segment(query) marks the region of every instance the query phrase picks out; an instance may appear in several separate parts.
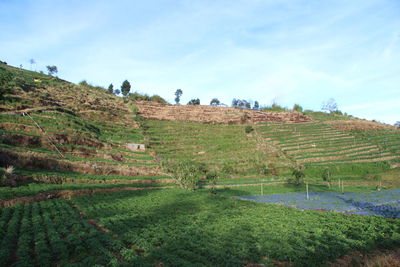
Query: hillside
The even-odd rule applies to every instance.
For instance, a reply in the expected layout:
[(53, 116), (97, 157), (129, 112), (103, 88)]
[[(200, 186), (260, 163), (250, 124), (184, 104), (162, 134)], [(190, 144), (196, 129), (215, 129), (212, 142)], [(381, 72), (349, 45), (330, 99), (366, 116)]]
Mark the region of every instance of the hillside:
[[(152, 185), (170, 185), (172, 176), (161, 169), (160, 163), (189, 159), (205, 164), (206, 168), (217, 171), (220, 177), (218, 184), (258, 183), (263, 179), (289, 177), (293, 169), (304, 168), (313, 176), (318, 175), (326, 166), (335, 168), (338, 176), (346, 174), (362, 178), (370, 169), (383, 171), (399, 163), (400, 153), (399, 149), (400, 139), (399, 130), (391, 126), (360, 120), (347, 116), (313, 112), (303, 114), (296, 112), (265, 112), (236, 108), (191, 105), (187, 106), (162, 104), (154, 102), (124, 99), (108, 93), (104, 89), (85, 84), (76, 85), (51, 76), (2, 65), (3, 71), (14, 76), (9, 85), (9, 90), (1, 104), (1, 131), (0, 164), (4, 167), (12, 165), (21, 179), (30, 179), (56, 183), (76, 183), (96, 185), (104, 184), (113, 185), (135, 184), (135, 186)], [(130, 143), (143, 143), (147, 145), (146, 151), (132, 151), (126, 146)], [(364, 170), (360, 173), (348, 170), (342, 164), (355, 166)], [(253, 131), (245, 132), (246, 126), (252, 126)]]
[[(50, 76), (1, 64), (0, 69), (0, 210), (0, 265), (9, 266), (313, 266), (347, 266), (342, 262), (378, 265), (384, 260), (398, 265), (400, 203), (397, 198), (400, 184), (400, 131), (396, 128), (341, 115), (318, 112), (266, 112), (222, 107), (169, 105), (118, 97), (101, 88), (85, 84), (78, 85)], [(193, 191), (179, 189), (180, 179), (195, 178)], [(292, 174), (295, 170), (305, 174), (307, 185), (307, 199), (304, 183), (295, 184)], [(321, 178), (326, 169), (331, 173), (331, 185)], [(145, 144), (145, 150), (132, 149), (133, 144)], [(262, 202), (271, 201), (277, 205)]]
[(7, 66), (2, 67), (19, 78), (11, 83), (11, 88), (1, 106), (2, 112), (0, 116), (1, 144), (0, 151), (1, 157), (0, 164), (4, 167), (11, 165), (17, 168), (15, 172), (23, 178), (45, 181), (55, 180), (59, 183), (71, 182), (84, 183), (110, 183), (114, 184), (141, 183), (153, 183), (162, 182), (170, 179), (160, 169), (152, 154), (148, 151), (132, 151), (127, 148), (127, 143), (143, 143), (144, 138), (132, 112), (131, 104), (118, 97), (108, 94), (105, 90), (89, 86), (77, 85), (48, 76)]

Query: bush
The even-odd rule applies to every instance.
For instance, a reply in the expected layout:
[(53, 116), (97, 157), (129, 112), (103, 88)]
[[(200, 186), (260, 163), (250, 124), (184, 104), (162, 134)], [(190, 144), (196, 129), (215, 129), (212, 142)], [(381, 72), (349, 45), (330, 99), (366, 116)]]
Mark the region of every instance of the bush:
[(210, 191), (211, 193), (215, 193), (215, 186), (217, 182), (217, 180), (219, 176), (217, 172), (215, 171), (211, 171), (206, 174), (206, 179), (207, 183), (211, 186)]
[(131, 100), (136, 101), (148, 101), (155, 102), (163, 104), (167, 104), (168, 102), (160, 96), (156, 95), (150, 96), (146, 94), (143, 94), (138, 92), (134, 92), (134, 93), (129, 94), (128, 98)]
[(298, 104), (294, 104), (293, 109), (293, 110), (301, 113), (302, 111), (303, 113), (303, 108)]
[(207, 173), (207, 169), (204, 163), (201, 163), (190, 160), (185, 160), (177, 162), (169, 161), (164, 161), (161, 163), (164, 170), (171, 174), (178, 185), (182, 188), (188, 190), (194, 190), (198, 189), (200, 185), (201, 179)]
[(226, 162), (223, 164), (222, 171), (223, 172), (227, 174), (234, 174), (236, 172), (234, 168), (231, 163)]
[(305, 175), (302, 171), (298, 170), (294, 170), (292, 173), (292, 177), (294, 177), (294, 180), (290, 179), (289, 182), (290, 183), (292, 183), (298, 186), (299, 185), (301, 185), (304, 181)]
[(262, 111), (279, 112), (289, 111), (288, 110), (288, 108), (280, 106), (279, 104), (275, 103), (274, 103), (270, 106), (269, 106), (262, 108)]
[(248, 133), (246, 134), (250, 133), (254, 131), (254, 128), (251, 126), (249, 125), (245, 127), (245, 133)]
[(271, 174), (271, 172), (268, 167), (264, 164), (260, 162), (255, 162), (254, 164), (254, 168), (258, 174), (262, 175), (266, 175)]
[(200, 105), (200, 101), (197, 97), (197, 99), (193, 99), (189, 101), (187, 105)]
[(328, 183), (328, 187), (331, 188), (331, 184), (332, 174), (331, 170), (328, 168), (324, 169), (324, 170), (322, 174), (322, 179)]

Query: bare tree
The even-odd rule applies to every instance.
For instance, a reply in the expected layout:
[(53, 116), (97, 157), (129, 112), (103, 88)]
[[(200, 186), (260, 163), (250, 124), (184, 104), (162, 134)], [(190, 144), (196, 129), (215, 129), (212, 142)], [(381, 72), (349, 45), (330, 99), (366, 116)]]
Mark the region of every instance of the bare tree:
[(338, 107), (335, 99), (334, 98), (330, 98), (329, 100), (328, 98), (328, 101), (322, 103), (322, 105), (321, 110), (325, 110), (330, 112), (331, 113), (338, 110)]
[(32, 66), (37, 63), (36, 62), (33, 58), (29, 60), (29, 62), (31, 66), (31, 70), (32, 70)]

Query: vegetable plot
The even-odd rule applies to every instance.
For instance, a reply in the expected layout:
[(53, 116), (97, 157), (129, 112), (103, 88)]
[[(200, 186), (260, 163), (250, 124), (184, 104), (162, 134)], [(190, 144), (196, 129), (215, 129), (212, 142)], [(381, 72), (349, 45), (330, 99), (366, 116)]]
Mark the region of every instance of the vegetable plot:
[(81, 211), (117, 236), (126, 246), (137, 251), (138, 257), (153, 266), (200, 266), (243, 266), (247, 264), (262, 263), (271, 265), (270, 259), (289, 263), (293, 266), (323, 266), (328, 262), (355, 250), (368, 251), (378, 248), (389, 248), (398, 247), (400, 243), (400, 226), (397, 219), (390, 219), (379, 216), (347, 216), (338, 213), (303, 211), (288, 207), (237, 200), (199, 191), (191, 192), (178, 189), (125, 191), (106, 194), (98, 194), (75, 197), (71, 200)]
[(308, 201), (305, 194), (302, 192), (283, 194), (269, 195), (258, 195), (235, 197), (241, 199), (265, 203), (273, 203), (282, 205), (295, 207), (301, 209), (309, 209), (322, 210), (345, 213), (346, 214), (373, 215), (377, 215), (392, 218), (400, 218), (400, 189), (393, 190), (389, 190), (372, 192), (344, 193), (324, 193), (310, 192)]
[(110, 266), (121, 263), (127, 263), (134, 258), (130, 250), (125, 249), (122, 243), (112, 238), (107, 234), (100, 231), (91, 225), (76, 212), (65, 200), (57, 199), (4, 208), (0, 210), (0, 266), (63, 266), (72, 264), (75, 266), (92, 266), (97, 264)]

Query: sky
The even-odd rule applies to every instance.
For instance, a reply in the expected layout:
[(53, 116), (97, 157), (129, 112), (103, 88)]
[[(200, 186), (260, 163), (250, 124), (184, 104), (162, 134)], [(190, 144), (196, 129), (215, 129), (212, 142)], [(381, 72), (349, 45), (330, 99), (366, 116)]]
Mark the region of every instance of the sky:
[[(262, 105), (277, 104), (291, 108), (296, 102), (305, 109), (320, 110), (323, 102), (332, 97), (336, 100), (339, 110), (358, 117), (392, 124), (400, 120), (400, 0), (273, 0), (232, 0), (228, 1), (212, 0), (103, 1), (49, 0), (0, 0), (0, 59), (15, 67), (22, 64), (24, 68), (45, 71), (47, 65), (57, 65), (59, 77), (75, 83), (85, 80), (92, 84), (107, 88), (111, 82), (118, 89), (126, 78), (133, 85), (131, 90), (149, 94), (157, 94), (174, 104), (174, 93), (179, 87), (183, 92), (180, 103), (185, 104), (191, 99), (199, 98), (202, 104), (209, 104), (213, 97), (230, 106), (233, 98), (257, 101)], [(34, 59), (36, 64), (30, 65), (29, 59)]]

